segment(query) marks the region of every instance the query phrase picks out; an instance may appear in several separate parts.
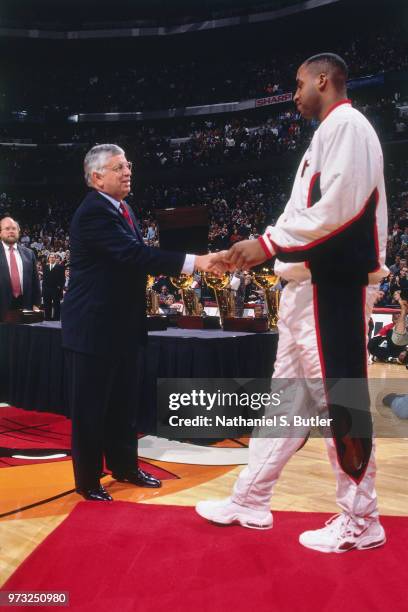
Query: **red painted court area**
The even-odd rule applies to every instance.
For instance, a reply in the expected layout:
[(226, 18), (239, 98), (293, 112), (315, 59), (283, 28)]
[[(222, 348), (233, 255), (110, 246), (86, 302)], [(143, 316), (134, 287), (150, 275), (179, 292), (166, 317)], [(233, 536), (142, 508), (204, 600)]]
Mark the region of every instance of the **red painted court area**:
[(329, 516), (324, 514), (291, 512), (275, 512), (274, 528), (267, 533), (235, 527), (217, 527), (200, 519), (191, 508), (168, 506), (152, 506), (122, 502), (103, 504), (80, 502), (64, 522), (28, 557), (4, 586), (3, 590), (68, 591), (70, 595), (69, 610), (94, 611), (122, 611), (197, 610), (206, 612), (255, 609), (259, 611), (298, 609), (304, 611), (382, 610), (406, 611), (405, 553), (408, 542), (408, 518), (383, 516), (382, 521), (387, 533), (388, 541), (384, 547), (363, 552), (355, 551), (337, 555), (326, 555), (300, 547), (297, 537), (302, 531), (320, 527)]

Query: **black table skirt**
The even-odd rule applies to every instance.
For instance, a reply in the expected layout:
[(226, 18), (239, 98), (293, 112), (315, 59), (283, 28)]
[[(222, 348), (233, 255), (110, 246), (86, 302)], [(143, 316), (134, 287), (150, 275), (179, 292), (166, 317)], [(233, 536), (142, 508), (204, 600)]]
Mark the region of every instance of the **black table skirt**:
[[(278, 334), (274, 332), (259, 334), (170, 329), (164, 332), (150, 332), (146, 355), (146, 370), (143, 388), (143, 399), (139, 422), (141, 431), (155, 432), (156, 410), (156, 390), (157, 378), (269, 378), (272, 374), (276, 351)], [(64, 400), (64, 375), (63, 352), (61, 348), (61, 331), (59, 323), (42, 323), (30, 325), (14, 325), (0, 324), (0, 401), (29, 410), (45, 411), (68, 416)]]

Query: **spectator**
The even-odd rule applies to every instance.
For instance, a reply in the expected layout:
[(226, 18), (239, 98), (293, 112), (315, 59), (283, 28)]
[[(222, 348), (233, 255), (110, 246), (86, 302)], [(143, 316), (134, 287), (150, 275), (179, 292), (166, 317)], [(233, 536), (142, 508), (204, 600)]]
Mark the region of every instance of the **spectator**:
[(386, 406), (390, 407), (396, 416), (401, 419), (408, 419), (408, 394), (402, 395), (391, 393), (383, 397), (383, 402)]
[(43, 270), (42, 293), (45, 312), (45, 319), (47, 320), (60, 321), (60, 305), (63, 295), (63, 291), (65, 283), (65, 273), (64, 268), (58, 260), (55, 254), (51, 253), (48, 258), (48, 261)]
[[(393, 332), (400, 330), (402, 325), (405, 330), (406, 309), (405, 307), (401, 309), (401, 313), (394, 313), (392, 316), (392, 323), (382, 327), (378, 334), (371, 339), (368, 344), (369, 353), (373, 356), (373, 361), (377, 361), (393, 363), (394, 362), (403, 363), (406, 358), (406, 351), (402, 350), (402, 345), (394, 342), (399, 337)], [(397, 328), (398, 322), (400, 322), (400, 326)]]

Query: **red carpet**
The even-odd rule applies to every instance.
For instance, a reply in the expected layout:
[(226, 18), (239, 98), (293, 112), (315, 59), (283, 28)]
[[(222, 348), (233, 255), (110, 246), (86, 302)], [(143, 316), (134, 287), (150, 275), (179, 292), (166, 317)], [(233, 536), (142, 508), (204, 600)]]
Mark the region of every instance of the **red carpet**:
[[(71, 421), (64, 416), (51, 413), (25, 410), (10, 406), (0, 407), (0, 468), (35, 464), (70, 460), (71, 436)], [(166, 470), (140, 460), (139, 466), (161, 480), (175, 479), (177, 476)], [(56, 454), (65, 454), (67, 457), (47, 459), (45, 458)], [(14, 455), (28, 455), (30, 458), (15, 458)]]
[(2, 588), (6, 590), (70, 591), (70, 609), (79, 611), (108, 612), (153, 611), (236, 612), (253, 609), (257, 612), (316, 611), (398, 611), (406, 610), (406, 554), (408, 543), (408, 518), (384, 517), (383, 522), (389, 541), (384, 547), (362, 552), (356, 551), (338, 555), (326, 555), (303, 548), (297, 542), (298, 533), (306, 529), (320, 527), (328, 515), (308, 513), (275, 512), (275, 529), (268, 531), (257, 531), (235, 527), (216, 527), (199, 518), (191, 508), (124, 503), (102, 504), (82, 502), (78, 504), (66, 521), (47, 538), (20, 567)]

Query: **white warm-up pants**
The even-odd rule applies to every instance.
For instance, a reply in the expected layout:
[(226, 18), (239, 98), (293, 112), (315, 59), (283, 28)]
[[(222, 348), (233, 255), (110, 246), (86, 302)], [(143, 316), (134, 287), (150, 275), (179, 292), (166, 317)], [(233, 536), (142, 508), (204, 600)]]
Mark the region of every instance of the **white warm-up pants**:
[[(308, 280), (298, 283), (291, 281), (284, 288), (280, 302), (278, 327), (279, 337), (277, 354), (273, 379), (303, 379), (321, 381), (325, 375), (321, 360), (321, 347), (319, 347), (318, 326), (314, 287)], [(241, 472), (235, 484), (231, 500), (239, 504), (259, 510), (269, 509), (273, 488), (289, 458), (304, 444), (304, 437), (299, 438), (294, 430), (285, 437), (253, 437), (250, 442), (248, 466)], [(363, 478), (358, 482), (343, 471), (338, 461), (335, 442), (332, 437), (325, 437), (328, 455), (337, 480), (336, 498), (341, 510), (349, 515), (358, 523), (378, 516), (376, 491), (374, 486), (376, 467), (373, 447)], [(375, 298), (375, 288), (369, 285), (362, 294), (365, 298), (365, 315), (367, 324)], [(307, 389), (302, 401), (308, 402)], [(338, 321), (339, 327), (343, 323)]]

